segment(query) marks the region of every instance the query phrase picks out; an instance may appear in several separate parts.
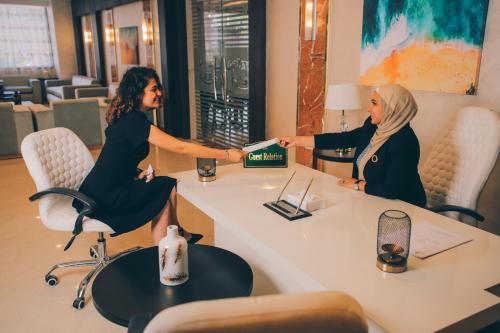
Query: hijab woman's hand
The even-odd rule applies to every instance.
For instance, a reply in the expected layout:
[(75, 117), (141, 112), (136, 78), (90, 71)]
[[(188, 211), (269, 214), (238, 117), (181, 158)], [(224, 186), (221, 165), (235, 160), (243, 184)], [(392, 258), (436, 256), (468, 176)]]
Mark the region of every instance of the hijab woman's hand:
[(296, 137), (292, 136), (293, 137), (284, 137), (278, 138), (279, 142), (279, 146), (283, 148), (290, 148), (296, 146)]

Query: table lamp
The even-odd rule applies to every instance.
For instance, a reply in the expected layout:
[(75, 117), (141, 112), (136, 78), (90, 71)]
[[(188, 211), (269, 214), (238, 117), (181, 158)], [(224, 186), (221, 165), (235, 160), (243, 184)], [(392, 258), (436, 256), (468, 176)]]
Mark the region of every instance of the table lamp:
[[(361, 108), (361, 102), (357, 85), (352, 83), (345, 83), (343, 84), (329, 85), (325, 102), (325, 110), (342, 110), (340, 125), (340, 131), (343, 132), (347, 131), (349, 127), (345, 119), (345, 110), (356, 110)], [(323, 121), (324, 127), (323, 133), (326, 128), (325, 121)], [(326, 119), (324, 114), (324, 120)]]

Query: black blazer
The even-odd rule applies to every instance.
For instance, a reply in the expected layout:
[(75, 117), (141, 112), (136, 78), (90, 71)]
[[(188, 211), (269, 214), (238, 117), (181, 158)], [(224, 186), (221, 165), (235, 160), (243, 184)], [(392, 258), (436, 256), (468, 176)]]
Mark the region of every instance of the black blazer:
[[(399, 199), (421, 207), (425, 207), (426, 201), (424, 189), (418, 173), (418, 167), (420, 152), (418, 139), (408, 123), (385, 142), (366, 164), (364, 172), (366, 182), (365, 193), (392, 199)], [(352, 175), (353, 178), (358, 178), (358, 169), (356, 161), (361, 152), (365, 149), (376, 130), (377, 126), (371, 124), (370, 117), (364, 122), (363, 126), (348, 132), (340, 133), (331, 133), (315, 135), (315, 148), (323, 149), (351, 148), (356, 146), (355, 159)]]

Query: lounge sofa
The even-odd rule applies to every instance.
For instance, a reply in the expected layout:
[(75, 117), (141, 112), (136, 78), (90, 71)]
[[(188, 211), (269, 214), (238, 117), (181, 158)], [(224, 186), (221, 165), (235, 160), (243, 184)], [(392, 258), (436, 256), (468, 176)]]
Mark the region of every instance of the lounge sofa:
[(32, 79), (25, 75), (4, 75), (0, 77), (3, 82), (3, 91), (19, 91), (21, 94), (21, 99), (24, 101), (31, 101), (34, 103), (42, 103), (42, 98), (41, 85), (39, 79)]
[(70, 99), (75, 99), (75, 89), (82, 88), (101, 87), (101, 86), (96, 79), (90, 77), (75, 75), (77, 76), (73, 76), (71, 80), (46, 80), (45, 83), (47, 95), (47, 99), (50, 103), (50, 101)]

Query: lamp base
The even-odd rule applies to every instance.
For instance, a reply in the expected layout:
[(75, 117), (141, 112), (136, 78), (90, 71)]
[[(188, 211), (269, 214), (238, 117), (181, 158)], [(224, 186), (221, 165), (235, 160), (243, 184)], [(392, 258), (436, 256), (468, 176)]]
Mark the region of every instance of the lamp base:
[(381, 259), (379, 254), (377, 258), (377, 262), (376, 264), (377, 268), (378, 268), (384, 272), (393, 273), (401, 273), (406, 271), (407, 269), (407, 264), (406, 260), (396, 264), (397, 263), (390, 264)]

